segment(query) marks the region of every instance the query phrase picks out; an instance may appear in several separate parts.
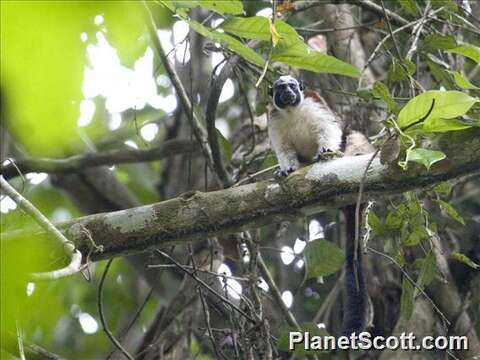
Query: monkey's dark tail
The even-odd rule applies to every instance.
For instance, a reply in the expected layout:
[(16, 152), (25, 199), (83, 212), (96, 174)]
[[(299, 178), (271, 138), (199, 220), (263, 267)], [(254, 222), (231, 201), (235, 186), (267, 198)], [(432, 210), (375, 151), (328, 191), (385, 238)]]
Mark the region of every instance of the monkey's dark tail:
[(346, 221), (346, 246), (345, 250), (346, 254), (345, 273), (345, 296), (344, 305), (343, 328), (342, 334), (348, 336), (354, 333), (358, 334), (365, 329), (367, 320), (368, 304), (368, 297), (362, 265), (362, 255), (361, 244), (358, 244), (357, 253), (357, 261), (355, 261), (355, 205), (349, 205), (343, 209)]

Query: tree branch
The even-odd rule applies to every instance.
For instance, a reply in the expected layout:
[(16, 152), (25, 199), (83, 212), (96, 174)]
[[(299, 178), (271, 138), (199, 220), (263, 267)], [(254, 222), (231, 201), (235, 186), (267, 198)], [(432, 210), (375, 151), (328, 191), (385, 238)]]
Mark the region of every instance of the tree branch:
[(0, 166), (0, 174), (9, 179), (19, 175), (18, 170), (24, 173), (34, 172), (57, 173), (73, 173), (81, 171), (87, 168), (99, 166), (160, 160), (166, 157), (194, 152), (198, 149), (197, 145), (186, 139), (172, 139), (164, 142), (160, 145), (146, 150), (132, 149), (104, 151), (95, 153), (88, 153), (69, 157), (61, 159), (35, 158), (27, 158)]
[[(85, 227), (89, 231), (97, 246), (103, 246), (104, 251), (94, 253), (91, 259), (96, 260), (138, 252), (168, 244), (204, 239), (205, 237), (240, 231), (284, 220), (291, 219), (305, 213), (312, 213), (327, 208), (335, 208), (355, 203), (364, 170), (372, 154), (353, 157), (347, 157), (319, 163), (301, 169), (280, 182), (264, 181), (206, 193), (201, 192), (187, 193), (176, 198), (153, 204), (121, 211), (87, 216), (60, 225), (83, 253), (88, 253), (91, 249), (91, 242), (85, 235)], [(403, 171), (396, 166), (381, 165), (379, 158), (373, 161), (365, 179), (363, 193), (365, 198), (400, 193), (410, 190), (423, 188), (439, 182), (469, 174), (477, 174), (480, 169), (480, 128), (447, 135), (439, 144), (440, 150), (446, 153), (447, 159), (433, 165), (430, 171), (419, 165), (409, 166), (409, 171)]]

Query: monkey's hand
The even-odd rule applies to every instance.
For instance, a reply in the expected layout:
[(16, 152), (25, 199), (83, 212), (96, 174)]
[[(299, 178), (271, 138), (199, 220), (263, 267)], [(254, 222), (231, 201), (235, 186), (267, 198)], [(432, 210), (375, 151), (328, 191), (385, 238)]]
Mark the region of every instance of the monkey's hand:
[(276, 170), (275, 169), (274, 175), (276, 179), (281, 179), (288, 176), (291, 173), (297, 170), (293, 167), (290, 167), (284, 170), (280, 168)]
[(323, 160), (327, 160), (335, 158), (342, 157), (343, 153), (340, 151), (334, 151), (328, 148), (322, 147), (318, 152), (313, 158), (313, 162), (318, 162)]

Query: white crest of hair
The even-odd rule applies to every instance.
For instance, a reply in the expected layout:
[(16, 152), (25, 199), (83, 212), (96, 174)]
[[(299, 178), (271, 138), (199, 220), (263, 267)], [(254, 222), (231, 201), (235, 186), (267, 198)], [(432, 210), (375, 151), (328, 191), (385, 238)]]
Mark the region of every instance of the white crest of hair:
[(294, 81), (299, 85), (299, 84), (298, 80), (294, 77), (290, 75), (285, 75), (281, 76), (274, 82), (283, 83), (289, 82), (293, 80)]
[(342, 140), (342, 126), (340, 120), (333, 111), (323, 104), (309, 97), (303, 99), (298, 106), (281, 109), (272, 112), (268, 126), (268, 132), (281, 169), (286, 170), (292, 168), (297, 170), (300, 164), (298, 158), (300, 157), (311, 163), (314, 156), (323, 148), (335, 151), (340, 151)]

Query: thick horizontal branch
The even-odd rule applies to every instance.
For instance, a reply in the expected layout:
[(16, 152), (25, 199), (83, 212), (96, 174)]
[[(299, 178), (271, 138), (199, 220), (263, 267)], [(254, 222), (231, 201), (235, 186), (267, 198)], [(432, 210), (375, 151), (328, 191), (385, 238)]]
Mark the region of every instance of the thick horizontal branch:
[[(327, 208), (335, 208), (355, 203), (362, 176), (371, 155), (342, 158), (316, 164), (301, 169), (280, 182), (264, 181), (207, 193), (199, 192), (188, 193), (173, 199), (145, 206), (115, 212), (91, 215), (59, 225), (82, 252), (87, 255), (92, 248), (92, 241), (103, 249), (102, 253), (97, 252), (92, 255), (93, 260), (125, 255), (175, 243), (182, 243), (186, 241), (204, 239), (208, 236), (218, 235), (256, 227), (292, 218), (304, 213), (309, 213)], [(448, 136), (440, 147), (447, 155), (447, 159), (435, 164), (429, 172), (423, 166), (411, 164), (409, 171), (403, 171), (396, 166), (382, 165), (378, 159), (374, 159), (365, 179), (363, 198), (365, 199), (427, 187), (439, 182), (469, 174), (477, 173), (480, 169), (480, 128)]]
[(0, 167), (0, 173), (6, 180), (19, 175), (19, 171), (22, 173), (36, 172), (55, 173), (71, 173), (80, 171), (90, 167), (106, 165), (112, 165), (124, 163), (132, 163), (158, 160), (170, 156), (194, 152), (199, 148), (191, 140), (176, 139), (164, 141), (161, 145), (146, 150), (132, 149), (104, 151), (95, 153), (87, 153), (66, 158), (60, 159), (30, 158), (8, 162)]

